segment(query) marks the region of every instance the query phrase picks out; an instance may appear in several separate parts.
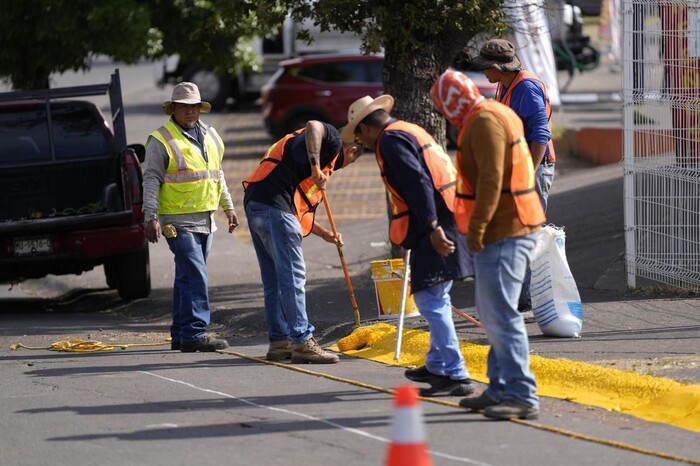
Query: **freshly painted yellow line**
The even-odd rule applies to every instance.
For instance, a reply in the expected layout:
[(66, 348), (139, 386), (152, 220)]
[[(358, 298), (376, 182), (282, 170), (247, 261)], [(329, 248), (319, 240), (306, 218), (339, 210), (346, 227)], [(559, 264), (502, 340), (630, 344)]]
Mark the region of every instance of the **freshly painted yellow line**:
[[(666, 378), (656, 377), (564, 359), (554, 359), (531, 355), (531, 368), (537, 378), (538, 395), (563, 399), (581, 404), (599, 407), (656, 422), (664, 423), (700, 433), (700, 385), (685, 384)], [(380, 322), (372, 326), (358, 328), (350, 335), (338, 341), (337, 346), (330, 348), (350, 355), (388, 364), (408, 367), (423, 365), (425, 355), (429, 347), (429, 332), (405, 328), (402, 339), (401, 359), (397, 362), (393, 360), (396, 340), (396, 326)], [(487, 382), (486, 363), (489, 347), (462, 341), (460, 345), (471, 377), (480, 382)]]

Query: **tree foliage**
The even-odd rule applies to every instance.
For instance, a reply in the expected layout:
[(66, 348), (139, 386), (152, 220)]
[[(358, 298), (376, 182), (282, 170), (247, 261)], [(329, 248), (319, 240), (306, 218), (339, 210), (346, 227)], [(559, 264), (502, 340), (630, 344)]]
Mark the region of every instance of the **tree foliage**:
[[(396, 117), (417, 123), (433, 134), (439, 142), (444, 143), (445, 126), (443, 118), (434, 110), (429, 94), (429, 89), (434, 81), (451, 63), (457, 52), (463, 48), (471, 37), (482, 31), (498, 31), (502, 29), (502, 0), (411, 0), (326, 0), (315, 2), (304, 0), (287, 0), (287, 5), (293, 18), (299, 21), (309, 18), (323, 30), (338, 30), (360, 34), (363, 40), (363, 49), (367, 52), (384, 51), (385, 59), (383, 79), (385, 92), (394, 96), (396, 103), (393, 113)], [(258, 0), (263, 3), (273, 0)]]
[(266, 5), (263, 17), (268, 23), (262, 23), (255, 14), (259, 7), (258, 2), (239, 0), (22, 0), (3, 2), (3, 11), (0, 17), (0, 77), (10, 82), (15, 89), (49, 88), (49, 74), (90, 69), (91, 60), (98, 55), (105, 55), (123, 63), (133, 63), (143, 57), (152, 58), (176, 54), (191, 62), (198, 62), (218, 71), (230, 70), (252, 59), (248, 51), (240, 46), (239, 38), (249, 38), (269, 32), (273, 25), (280, 25), (286, 14), (285, 4)]
[(48, 87), (50, 73), (88, 69), (91, 58), (98, 54), (105, 54), (117, 60), (130, 63), (147, 54), (149, 41), (153, 34), (150, 28), (148, 9), (144, 3), (136, 0), (103, 1), (97, 0), (24, 0), (3, 2), (0, 20), (0, 76), (10, 81), (15, 89), (39, 88)]
[(320, 1), (300, 0), (23, 0), (3, 2), (3, 13), (0, 17), (0, 77), (9, 80), (15, 89), (48, 87), (50, 73), (89, 69), (91, 61), (96, 55), (106, 55), (117, 61), (132, 63), (143, 57), (158, 57), (178, 53), (186, 62), (197, 62), (218, 72), (229, 71), (252, 59), (243, 39), (264, 35), (280, 26), (288, 12), (298, 23), (309, 19), (323, 30), (337, 30), (360, 34), (365, 52), (385, 51), (384, 79), (384, 90), (396, 98), (394, 116), (421, 124), (444, 143), (444, 121), (433, 109), (428, 91), (436, 77), (449, 66), (456, 52), (465, 46), (469, 38), (482, 30), (500, 30), (502, 0), (324, 0)]

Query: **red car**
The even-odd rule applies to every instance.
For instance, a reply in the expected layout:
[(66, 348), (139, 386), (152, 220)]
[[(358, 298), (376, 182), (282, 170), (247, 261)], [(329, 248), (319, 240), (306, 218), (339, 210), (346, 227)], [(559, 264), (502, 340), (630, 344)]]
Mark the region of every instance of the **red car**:
[[(278, 70), (261, 89), (262, 108), (266, 129), (274, 136), (279, 137), (303, 126), (308, 120), (313, 119), (328, 122), (338, 127), (347, 123), (347, 108), (356, 100), (367, 95), (374, 97), (383, 94), (382, 73), (384, 58), (383, 54), (365, 55), (354, 53), (333, 53), (335, 54), (310, 55), (281, 62)], [(481, 72), (466, 72), (486, 97), (494, 97), (496, 86), (488, 81)], [(453, 139), (456, 134), (448, 128), (448, 143), (454, 143)]]
[(310, 119), (316, 119), (340, 126), (347, 122), (347, 108), (356, 100), (366, 95), (375, 97), (382, 94), (382, 79), (383, 55), (363, 55), (355, 53), (344, 54), (342, 53), (313, 55), (282, 61), (278, 70), (261, 89), (262, 105), (264, 120), (267, 129), (272, 135), (279, 137), (301, 127)]

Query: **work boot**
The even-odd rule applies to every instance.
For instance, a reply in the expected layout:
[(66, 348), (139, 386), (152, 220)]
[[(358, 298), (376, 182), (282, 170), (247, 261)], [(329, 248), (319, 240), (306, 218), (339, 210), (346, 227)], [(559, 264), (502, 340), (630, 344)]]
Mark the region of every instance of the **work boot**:
[(180, 351), (181, 347), (181, 345), (180, 341), (171, 340), (171, 350)]
[(269, 345), (268, 351), (266, 355), (266, 359), (270, 361), (280, 361), (290, 359), (292, 355), (293, 350), (292, 346), (288, 340), (281, 340), (279, 341), (271, 341)]
[(533, 420), (538, 418), (539, 410), (536, 408), (519, 401), (511, 399), (507, 399), (497, 404), (486, 407), (483, 413), (485, 417), (498, 420), (523, 419)]
[(500, 402), (490, 397), (486, 392), (484, 392), (476, 397), (470, 397), (464, 398), (459, 402), (459, 406), (473, 411), (482, 411), (486, 408), (490, 406), (496, 405)]
[(470, 379), (455, 380), (447, 376), (440, 376), (432, 374), (427, 382), (430, 384), (430, 388), (420, 388), (420, 395), (424, 397), (449, 396), (465, 396), (474, 392), (475, 387)]
[(321, 348), (313, 337), (306, 341), (307, 342), (293, 344), (293, 351), (291, 357), (291, 363), (331, 364), (339, 362), (339, 357), (336, 355), (325, 351)]
[(221, 349), (229, 348), (227, 341), (222, 339), (218, 339), (208, 336), (196, 340), (188, 341), (180, 341), (180, 352), (194, 352), (198, 351), (203, 352), (212, 352)]
[(407, 369), (404, 373), (405, 377), (409, 380), (416, 382), (428, 382), (433, 375), (436, 375), (427, 370), (426, 366), (422, 366), (415, 368), (411, 369)]

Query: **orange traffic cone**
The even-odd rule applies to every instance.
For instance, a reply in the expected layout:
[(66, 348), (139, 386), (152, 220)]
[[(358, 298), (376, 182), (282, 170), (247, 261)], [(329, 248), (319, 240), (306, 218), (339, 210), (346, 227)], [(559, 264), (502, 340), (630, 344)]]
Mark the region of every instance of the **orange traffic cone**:
[(394, 400), (394, 414), (392, 426), (392, 435), (385, 466), (433, 466), (427, 450), (426, 436), (421, 412), (418, 402), (418, 388), (412, 385), (403, 385), (396, 388)]

